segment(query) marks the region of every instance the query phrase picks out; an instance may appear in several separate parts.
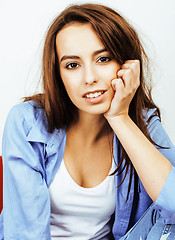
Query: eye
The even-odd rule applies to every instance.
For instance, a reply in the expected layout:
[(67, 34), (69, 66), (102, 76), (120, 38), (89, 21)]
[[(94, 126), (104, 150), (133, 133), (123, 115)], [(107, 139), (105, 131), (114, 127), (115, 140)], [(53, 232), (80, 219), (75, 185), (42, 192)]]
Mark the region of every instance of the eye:
[(77, 63), (73, 62), (66, 65), (67, 70), (68, 69), (74, 69), (78, 67), (79, 65)]
[(100, 57), (98, 60), (98, 62), (103, 63), (109, 62), (111, 59), (110, 57), (102, 56), (104, 57)]

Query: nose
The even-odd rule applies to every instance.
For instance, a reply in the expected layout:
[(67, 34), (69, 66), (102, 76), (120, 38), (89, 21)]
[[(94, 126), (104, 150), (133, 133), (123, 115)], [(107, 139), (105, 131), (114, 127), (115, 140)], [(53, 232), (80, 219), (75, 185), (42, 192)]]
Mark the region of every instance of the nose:
[(86, 86), (87, 84), (91, 85), (97, 82), (96, 74), (95, 71), (94, 67), (90, 64), (87, 64), (89, 65), (85, 67), (84, 72), (84, 79)]

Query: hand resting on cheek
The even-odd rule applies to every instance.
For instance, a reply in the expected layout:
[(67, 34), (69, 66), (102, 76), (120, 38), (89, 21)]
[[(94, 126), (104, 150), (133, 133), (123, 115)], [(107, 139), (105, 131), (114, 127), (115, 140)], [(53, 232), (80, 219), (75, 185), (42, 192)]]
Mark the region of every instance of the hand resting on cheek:
[(128, 60), (122, 65), (120, 70), (117, 73), (117, 77), (111, 81), (111, 84), (113, 89), (115, 93), (113, 98), (111, 102), (111, 105), (109, 109), (104, 115), (107, 118), (116, 117), (122, 115), (126, 115), (128, 114), (129, 106), (140, 84), (140, 61), (138, 60)]

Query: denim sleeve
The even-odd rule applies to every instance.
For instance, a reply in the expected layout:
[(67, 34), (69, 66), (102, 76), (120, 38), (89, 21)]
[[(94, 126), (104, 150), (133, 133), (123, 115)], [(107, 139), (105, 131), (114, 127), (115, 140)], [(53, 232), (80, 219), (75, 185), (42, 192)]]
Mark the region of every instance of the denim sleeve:
[(162, 221), (167, 224), (175, 224), (175, 147), (172, 143), (170, 139), (164, 129), (158, 117), (154, 117), (151, 121), (148, 128), (151, 136), (154, 141), (159, 145), (168, 148), (161, 148), (157, 147), (160, 152), (171, 162), (172, 166), (172, 168), (166, 181), (156, 201), (155, 202), (154, 207), (155, 209), (159, 209), (160, 213), (161, 213)]
[[(25, 110), (22, 104), (14, 107), (10, 112), (7, 118), (3, 136), (3, 214), (0, 219), (3, 223), (3, 233), (0, 231), (0, 235), (4, 235), (4, 239), (11, 239), (15, 240), (20, 239), (30, 240), (34, 239), (41, 240), (50, 240), (50, 202), (47, 187), (44, 176), (43, 164), (41, 160), (43, 156), (43, 143), (37, 143), (33, 144), (25, 140), (30, 128), (28, 123), (34, 121), (31, 116), (31, 112)], [(27, 123), (26, 118), (31, 118)]]

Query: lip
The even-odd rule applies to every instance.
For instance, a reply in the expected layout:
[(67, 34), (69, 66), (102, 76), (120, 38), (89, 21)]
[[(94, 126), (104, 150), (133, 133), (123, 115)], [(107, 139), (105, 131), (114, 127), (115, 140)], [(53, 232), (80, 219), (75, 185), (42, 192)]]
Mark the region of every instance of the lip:
[[(98, 90), (94, 91), (91, 91), (84, 94), (83, 97), (84, 98), (86, 102), (93, 104), (101, 102), (102, 100), (105, 96), (107, 92), (106, 90)], [(87, 98), (85, 97), (86, 95), (91, 93), (95, 93), (96, 92), (104, 92), (104, 93), (97, 97), (91, 98)]]
[(107, 90), (101, 89), (99, 90), (89, 91), (84, 94), (83, 97), (84, 99), (86, 95), (92, 93), (92, 94), (98, 92), (96, 93), (101, 92), (105, 92)]

